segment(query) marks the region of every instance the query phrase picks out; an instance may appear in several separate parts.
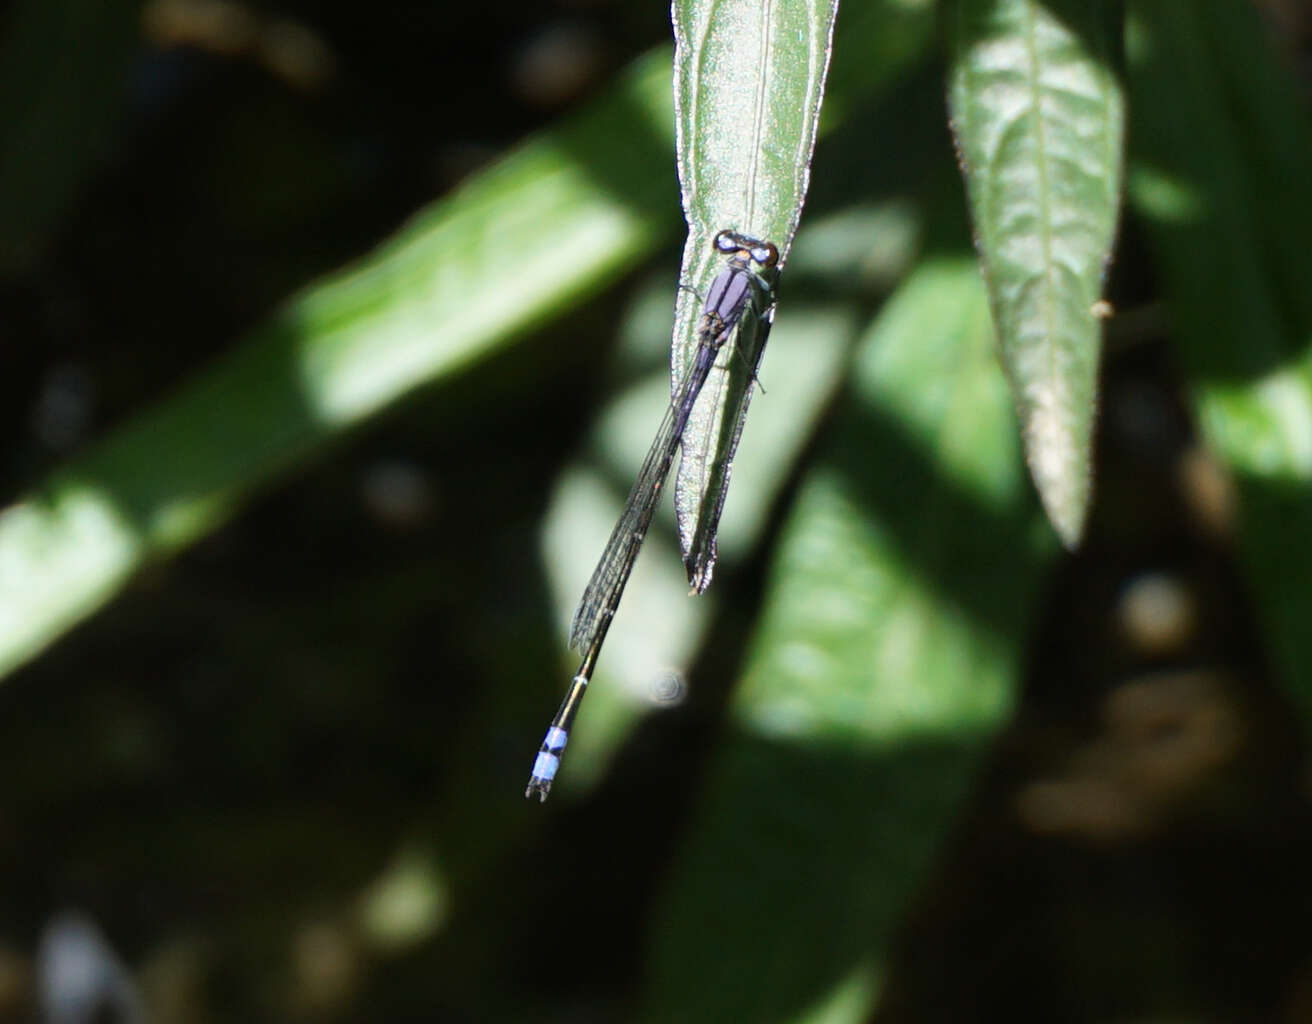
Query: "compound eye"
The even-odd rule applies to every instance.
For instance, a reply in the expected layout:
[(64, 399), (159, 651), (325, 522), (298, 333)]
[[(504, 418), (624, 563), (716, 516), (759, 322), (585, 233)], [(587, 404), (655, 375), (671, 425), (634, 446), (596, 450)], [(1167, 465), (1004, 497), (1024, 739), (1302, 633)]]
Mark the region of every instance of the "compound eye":
[(753, 260), (760, 265), (767, 268), (775, 266), (778, 260), (778, 252), (776, 247), (771, 243), (767, 243), (752, 248), (750, 255)]
[(739, 250), (741, 246), (736, 235), (733, 231), (727, 229), (719, 232), (713, 241), (713, 248), (720, 253), (731, 253)]

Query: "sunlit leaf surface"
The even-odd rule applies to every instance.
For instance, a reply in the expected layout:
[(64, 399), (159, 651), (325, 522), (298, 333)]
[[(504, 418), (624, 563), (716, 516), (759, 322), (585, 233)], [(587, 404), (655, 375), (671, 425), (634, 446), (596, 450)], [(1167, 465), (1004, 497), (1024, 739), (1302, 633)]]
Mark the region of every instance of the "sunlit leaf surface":
[[(777, 243), (785, 264), (805, 199), (825, 86), (837, 0), (763, 4), (747, 0), (680, 0), (674, 6), (676, 42), (675, 80), (679, 175), (689, 231), (680, 274), (688, 288), (677, 296), (672, 361), (676, 382), (696, 346), (695, 327), (704, 293), (723, 260), (709, 246), (718, 231), (728, 228)], [(749, 317), (738, 338), (739, 352), (725, 351), (697, 403), (687, 429), (675, 487), (681, 544), (690, 568), (698, 566), (707, 583), (715, 562), (714, 543), (738, 437), (752, 391), (751, 371), (769, 331)], [(879, 0), (866, 6), (855, 40), (884, 37), (893, 41), (882, 63), (868, 62), (870, 80), (889, 79), (923, 48), (931, 19), (926, 7)]]
[[(177, 395), (143, 415), (0, 515), (0, 674), (14, 668), (112, 595), (144, 561), (190, 543), (224, 519), (241, 496), (291, 462), (415, 388), (464, 367), (633, 265), (675, 223), (658, 170), (671, 148), (668, 57), (660, 53), (638, 64), (614, 92), (568, 126), (520, 148), (457, 193), (427, 210), (362, 264), (307, 292)], [(622, 155), (609, 140), (622, 130), (629, 141)], [(651, 171), (634, 175), (633, 163)]]
[(1019, 668), (1031, 600), (1046, 551), (1020, 461), (1008, 388), (996, 363), (986, 298), (972, 261), (964, 257), (927, 262), (897, 293), (860, 347), (849, 401), (804, 485), (774, 560), (764, 614), (707, 788), (657, 922), (647, 1020), (770, 1021), (864, 1019), (896, 921), (923, 876), (930, 853), (943, 836), (984, 742), (1006, 711)]
[(953, 60), (950, 85), (952, 116), (970, 196), (973, 220), (1003, 357), (1019, 409), (1029, 467), (1051, 522), (1068, 547), (1081, 537), (1090, 491), (1092, 431), (1099, 360), (1100, 322), (1095, 313), (1111, 248), (1120, 200), (1124, 113), (1121, 89), (1113, 69), (1121, 32), (1116, 4), (1091, 4), (1081, 0), (962, 0), (952, 6)]
[[(0, 675), (24, 662), (115, 594), (143, 563), (185, 546), (223, 522), (253, 489), (416, 388), (453, 375), (602, 289), (676, 231), (678, 219), (670, 157), (674, 148), (667, 48), (641, 60), (583, 114), (531, 140), (427, 210), (362, 263), (314, 287), (173, 397), (145, 412), (0, 514)], [(883, 67), (852, 60), (841, 77), (849, 104), (886, 84), (922, 47), (926, 35), (907, 28), (928, 23), (921, 11), (887, 23), (887, 39), (875, 34), (881, 23), (852, 18), (855, 47), (885, 46), (894, 57)]]

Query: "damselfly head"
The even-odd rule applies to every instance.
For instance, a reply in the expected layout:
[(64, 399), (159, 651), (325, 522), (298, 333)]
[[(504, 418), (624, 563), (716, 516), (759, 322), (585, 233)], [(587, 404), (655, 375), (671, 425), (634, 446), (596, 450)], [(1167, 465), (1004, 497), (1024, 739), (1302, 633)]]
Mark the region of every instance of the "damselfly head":
[(743, 235), (729, 229), (718, 232), (713, 241), (713, 249), (726, 255), (738, 255), (751, 260), (764, 268), (774, 267), (778, 261), (778, 251), (773, 243)]

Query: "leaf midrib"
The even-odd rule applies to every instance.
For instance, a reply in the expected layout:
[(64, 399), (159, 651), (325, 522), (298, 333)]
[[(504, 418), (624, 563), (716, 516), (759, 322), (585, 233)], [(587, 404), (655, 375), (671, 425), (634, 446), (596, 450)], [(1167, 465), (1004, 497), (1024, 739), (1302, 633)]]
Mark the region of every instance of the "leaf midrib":
[(1049, 386), (1055, 401), (1061, 384), (1055, 357), (1055, 327), (1052, 296), (1055, 288), (1052, 276), (1052, 224), (1050, 218), (1050, 183), (1048, 173), (1048, 148), (1042, 110), (1042, 91), (1040, 82), (1037, 40), (1037, 18), (1034, 0), (1025, 2), (1026, 43), (1029, 60), (1029, 74), (1036, 153), (1036, 170), (1038, 181), (1038, 229), (1042, 250), (1042, 286), (1040, 299), (1045, 333), (1045, 353)]

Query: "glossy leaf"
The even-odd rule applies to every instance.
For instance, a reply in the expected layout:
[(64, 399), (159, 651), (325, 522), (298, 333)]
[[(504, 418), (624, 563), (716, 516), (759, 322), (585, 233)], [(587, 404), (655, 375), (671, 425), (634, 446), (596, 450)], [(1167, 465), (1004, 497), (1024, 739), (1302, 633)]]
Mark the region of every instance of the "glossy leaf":
[[(710, 249), (715, 234), (728, 227), (776, 243), (785, 264), (805, 199), (830, 54), (837, 0), (762, 5), (750, 0), (679, 0), (673, 7), (676, 39), (675, 82), (679, 174), (688, 229), (680, 278), (689, 287), (677, 296), (672, 354), (673, 381), (679, 380), (696, 346), (695, 330), (700, 300), (723, 259)], [(675, 489), (681, 542), (691, 581), (700, 590), (708, 584), (715, 560), (715, 541), (733, 459), (751, 395), (752, 373), (770, 331), (768, 318), (747, 317), (737, 340), (737, 354), (726, 350), (697, 403), (685, 435)], [(898, 42), (872, 74), (889, 78), (924, 48), (931, 23), (927, 7), (881, 1), (869, 4), (858, 40), (885, 37)]]
[(986, 299), (973, 262), (964, 256), (928, 262), (899, 290), (862, 342), (849, 399), (815, 469), (810, 470), (777, 550), (761, 622), (711, 776), (657, 922), (647, 1017), (651, 1021), (864, 1020), (893, 928), (947, 829), (985, 741), (1007, 710), (1020, 665), (1029, 610), (1045, 548), (1020, 461), (1008, 389), (995, 361)]
[(1312, 576), (1312, 331), (1312, 195), (1312, 118), (1254, 10), (1222, 0), (1149, 0), (1133, 5), (1130, 75), (1135, 111), (1131, 195), (1157, 246), (1183, 361), (1193, 374), (1193, 399), (1207, 444), (1234, 470), (1241, 500), (1242, 554), (1264, 626), (1285, 679), (1294, 685), (1306, 714), (1312, 714), (1312, 594), (1306, 583)]
[(673, 7), (675, 38), (675, 97), (679, 173), (684, 205), (692, 233), (701, 235), (704, 249), (718, 229), (731, 228), (776, 242), (785, 254), (796, 228), (808, 183), (831, 47), (837, 0), (808, 0), (792, 4), (762, 4), (745, 0), (682, 0)]
[(953, 55), (950, 86), (952, 118), (969, 192), (976, 237), (1002, 353), (1021, 418), (1027, 459), (1047, 514), (1064, 543), (1073, 547), (1081, 537), (1090, 491), (1090, 451), (1099, 360), (1100, 322), (1095, 312), (1112, 246), (1120, 199), (1124, 120), (1122, 93), (1114, 69), (1119, 50), (1120, 24), (1118, 5), (1074, 0), (957, 0), (952, 21)]

